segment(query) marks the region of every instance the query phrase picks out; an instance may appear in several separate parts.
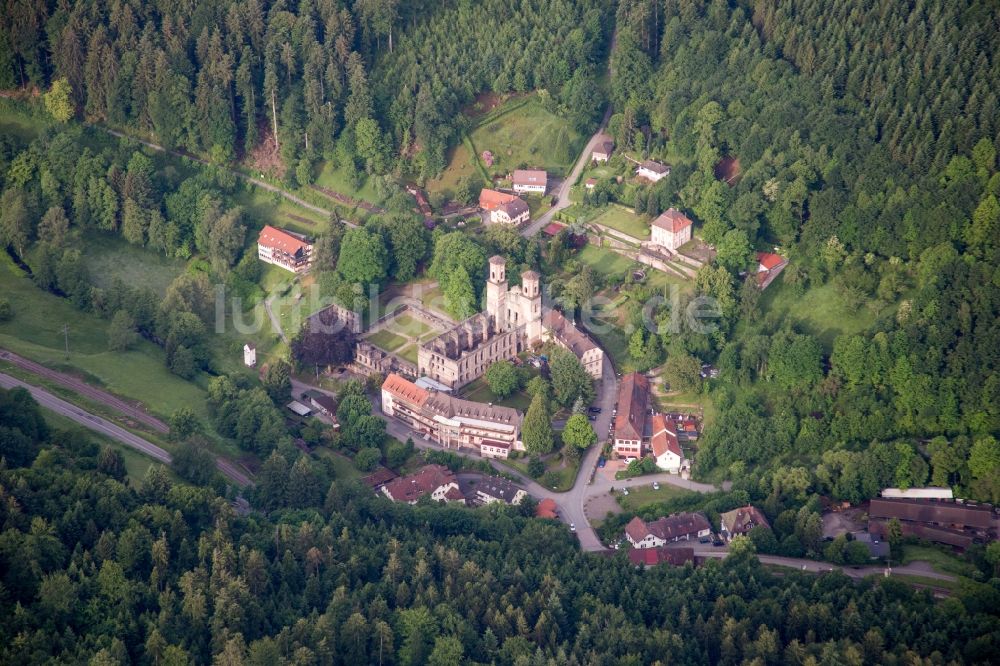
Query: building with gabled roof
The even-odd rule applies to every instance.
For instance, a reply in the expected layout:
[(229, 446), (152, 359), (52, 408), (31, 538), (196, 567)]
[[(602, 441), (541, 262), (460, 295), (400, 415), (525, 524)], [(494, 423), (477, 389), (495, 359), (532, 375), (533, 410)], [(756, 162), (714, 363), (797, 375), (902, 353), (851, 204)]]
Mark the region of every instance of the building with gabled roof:
[(671, 171), (671, 167), (656, 161), (648, 159), (640, 163), (636, 171), (636, 175), (649, 181), (654, 183), (669, 175)]
[(591, 160), (597, 162), (607, 162), (610, 158), (613, 152), (615, 145), (613, 139), (607, 135), (601, 135), (592, 151)]
[(750, 504), (733, 510), (720, 515), (721, 528), (720, 532), (727, 541), (731, 541), (734, 536), (748, 534), (754, 527), (761, 526), (770, 528), (769, 522), (760, 510)]
[(758, 263), (755, 278), (759, 287), (764, 290), (784, 269), (788, 263), (787, 259), (775, 253), (759, 252), (756, 254)]
[(505, 204), (519, 199), (516, 195), (511, 194), (487, 188), (483, 188), (479, 196), (479, 207), (485, 211), (493, 211)]
[(441, 444), (447, 448), (473, 448), (484, 454), (484, 448), (491, 457), (507, 458), (510, 450), (523, 450), (523, 444), (520, 439), (521, 413), (512, 408), (487, 404), (458, 398), (448, 393), (420, 388), (408, 380), (396, 374), (389, 374), (382, 386), (382, 409), (384, 414), (401, 420), (418, 433)]
[(441, 465), (434, 464), (425, 466), (413, 474), (393, 479), (381, 486), (381, 492), (393, 501), (414, 504), (422, 497), (428, 496), (437, 501), (465, 503), (465, 498), (460, 491), (456, 477), (448, 468)]
[(678, 513), (652, 521), (647, 523), (637, 516), (628, 523), (625, 529), (625, 537), (633, 547), (639, 549), (660, 547), (667, 543), (694, 538), (702, 538), (711, 535), (711, 525), (702, 513)]
[(547, 172), (543, 170), (536, 170), (518, 169), (513, 172), (512, 177), (512, 184), (514, 192), (519, 193), (531, 193), (544, 195), (547, 188)]
[(490, 222), (498, 224), (509, 224), (518, 225), (529, 221), (530, 217), (530, 211), (527, 203), (520, 198), (514, 197), (513, 200), (501, 204), (490, 212)]
[(603, 366), (604, 354), (603, 349), (565, 317), (559, 310), (549, 309), (543, 316), (543, 328), (546, 332), (548, 337), (562, 347), (572, 352), (579, 360), (589, 375), (595, 379), (601, 379), (603, 372)]
[(693, 547), (661, 547), (644, 549), (634, 548), (629, 550), (628, 555), (630, 563), (637, 567), (650, 567), (665, 563), (674, 566), (683, 566), (686, 562), (696, 563)]
[(654, 219), (651, 225), (651, 242), (668, 250), (673, 251), (690, 241), (692, 236), (692, 222), (686, 215), (674, 208), (670, 208)]
[(619, 387), (617, 413), (615, 420), (614, 449), (620, 457), (640, 457), (642, 453), (643, 430), (650, 398), (650, 388), (648, 379), (643, 375), (637, 372), (632, 372), (623, 377)]
[(313, 245), (310, 240), (303, 235), (266, 225), (261, 231), (258, 238), (258, 256), (261, 261), (278, 266), (294, 273), (306, 273), (311, 265)]
[(651, 449), (657, 465), (660, 469), (675, 473), (680, 471), (683, 460), (683, 453), (679, 444), (676, 428), (673, 420), (662, 414), (657, 414), (652, 417), (652, 436), (650, 442)]
[(476, 505), (484, 505), (496, 503), (502, 503), (510, 505), (519, 505), (527, 495), (525, 491), (506, 478), (495, 476), (478, 476), (473, 479), (465, 477), (459, 479), (459, 487), (469, 503)]

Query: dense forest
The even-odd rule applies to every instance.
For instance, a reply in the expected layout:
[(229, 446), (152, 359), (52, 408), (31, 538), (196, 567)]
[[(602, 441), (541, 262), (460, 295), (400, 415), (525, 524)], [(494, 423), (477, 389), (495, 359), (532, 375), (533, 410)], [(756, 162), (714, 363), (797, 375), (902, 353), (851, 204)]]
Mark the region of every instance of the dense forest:
[[(852, 3), (786, 3), (658, 2), (627, 0), (618, 5), (619, 36), (612, 89), (617, 112), (611, 124), (620, 144), (677, 161), (680, 180), (652, 188), (660, 209), (676, 204), (692, 212), (706, 241), (717, 244), (720, 261), (697, 276), (700, 291), (718, 297), (724, 316), (715, 335), (665, 335), (653, 345), (642, 335), (629, 347), (633, 357), (651, 368), (667, 357), (667, 375), (679, 385), (701, 385), (682, 359), (716, 362), (723, 376), (712, 397), (723, 410), (719, 428), (708, 429), (697, 460), (702, 473), (721, 468), (734, 476), (759, 463), (789, 466), (823, 462), (811, 477), (814, 489), (857, 502), (887, 485), (952, 484), (973, 497), (1000, 500), (1000, 410), (1000, 291), (1000, 214), (995, 91), (1000, 79), (995, 53), (986, 46), (1000, 27), (1000, 12), (989, 3), (876, 3), (864, 8)], [(799, 294), (826, 284), (869, 325), (865, 334), (823, 339), (763, 310), (758, 290), (740, 286), (740, 272), (755, 267), (750, 249), (776, 246), (792, 260), (782, 280)], [(739, 176), (727, 186), (714, 172), (721, 158), (739, 159)]]
[[(993, 586), (971, 583), (944, 604), (897, 581), (875, 579), (858, 584), (841, 575), (813, 576), (792, 571), (776, 577), (751, 558), (752, 545), (740, 539), (725, 563), (641, 571), (630, 566), (622, 553), (608, 559), (580, 553), (568, 532), (551, 522), (522, 517), (519, 509), (469, 509), (395, 505), (348, 480), (335, 478), (309, 508), (240, 515), (212, 490), (173, 482), (161, 467), (153, 466), (140, 483), (127, 478), (118, 453), (92, 444), (82, 432), (50, 429), (25, 391), (0, 392), (1, 446), (5, 460), (0, 477), (0, 661), (13, 665), (55, 661), (96, 664), (341, 664), (746, 663), (829, 664), (986, 663), (996, 654), (1000, 640), (999, 595)], [(290, 496), (311, 484), (287, 488)]]
[(152, 137), (164, 145), (202, 153), (219, 163), (253, 153), (271, 167), (278, 153), (283, 177), (307, 185), (314, 162), (322, 158), (353, 169), (384, 175), (398, 163), (420, 178), (436, 174), (445, 166), (444, 153), (462, 130), (460, 109), (486, 89), (499, 93), (547, 88), (580, 123), (594, 117), (596, 64), (603, 59), (609, 24), (607, 3), (559, 0), (480, 3), (382, 0), (278, 2), (224, 0), (198, 3), (89, 2), (77, 3), (17, 2), (0, 17), (0, 89), (33, 86), (44, 90), (57, 81), (66, 87), (68, 113)]

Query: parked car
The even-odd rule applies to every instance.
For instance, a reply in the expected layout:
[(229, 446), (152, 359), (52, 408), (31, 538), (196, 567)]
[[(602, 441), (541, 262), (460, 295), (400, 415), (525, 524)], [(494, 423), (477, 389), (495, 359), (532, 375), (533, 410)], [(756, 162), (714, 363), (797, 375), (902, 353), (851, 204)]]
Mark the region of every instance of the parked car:
[(716, 539), (718, 540), (713, 541), (713, 546), (716, 547), (720, 547), (724, 546), (724, 542), (720, 539)]
[(602, 412), (602, 408), (593, 406), (589, 408), (589, 412), (594, 414), (598, 414)]
[(626, 465), (631, 463), (638, 459), (637, 458), (633, 456), (628, 457), (624, 458), (624, 461)]
[(625, 496), (629, 495), (629, 492), (627, 488), (623, 488), (622, 490), (622, 494)]
[(571, 533), (572, 532), (576, 532), (576, 530), (575, 523), (571, 523), (570, 526)]
[(606, 459), (603, 457), (599, 457), (598, 461), (597, 462), (597, 467), (600, 468), (604, 468), (606, 464)]
[(658, 482), (653, 482), (653, 485), (652, 483), (653, 490), (658, 491), (660, 488), (660, 486)]
[(710, 537), (704, 536), (706, 537), (702, 537), (699, 539), (699, 543), (705, 544), (711, 541)]

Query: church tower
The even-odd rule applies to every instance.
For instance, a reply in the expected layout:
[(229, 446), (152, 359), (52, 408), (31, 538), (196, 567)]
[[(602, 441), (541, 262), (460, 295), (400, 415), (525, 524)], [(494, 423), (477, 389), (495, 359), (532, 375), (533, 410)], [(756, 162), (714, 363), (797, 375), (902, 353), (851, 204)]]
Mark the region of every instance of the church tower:
[(522, 273), (522, 317), (525, 327), (525, 336), (528, 344), (533, 344), (542, 338), (542, 299), (540, 291), (540, 275), (534, 271), (529, 270)]
[(504, 331), (507, 327), (507, 297), (508, 287), (505, 272), (505, 259), (500, 256), (494, 256), (489, 259), (489, 275), (486, 286), (487, 296), (487, 312), (493, 322), (496, 331)]

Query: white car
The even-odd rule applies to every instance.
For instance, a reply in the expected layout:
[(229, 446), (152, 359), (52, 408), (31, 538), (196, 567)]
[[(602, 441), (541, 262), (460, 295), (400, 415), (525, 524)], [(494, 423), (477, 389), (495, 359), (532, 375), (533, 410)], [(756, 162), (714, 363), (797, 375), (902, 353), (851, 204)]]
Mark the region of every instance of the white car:
[(635, 457), (627, 457), (624, 459), (625, 465), (630, 464), (636, 460), (638, 459)]
[(571, 533), (572, 532), (576, 532), (576, 530), (575, 523), (571, 523), (570, 526)]
[(625, 496), (629, 495), (629, 492), (627, 488), (623, 488), (622, 493)]
[(658, 482), (653, 482), (652, 486), (653, 490), (658, 491), (660, 488), (660, 486)]

